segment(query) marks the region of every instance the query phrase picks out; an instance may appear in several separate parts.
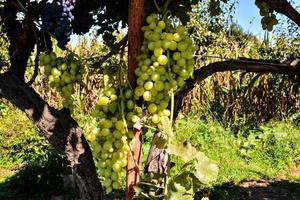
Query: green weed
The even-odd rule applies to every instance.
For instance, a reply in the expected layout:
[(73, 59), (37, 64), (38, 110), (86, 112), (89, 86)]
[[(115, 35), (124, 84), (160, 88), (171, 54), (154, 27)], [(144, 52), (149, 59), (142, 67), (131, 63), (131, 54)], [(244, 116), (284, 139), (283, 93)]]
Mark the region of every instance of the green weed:
[[(251, 130), (247, 130), (247, 135), (241, 129), (236, 136), (230, 129), (226, 129), (216, 122), (205, 122), (189, 118), (186, 120), (179, 120), (176, 124), (176, 135), (174, 139), (179, 142), (186, 140), (192, 143), (198, 150), (203, 152), (210, 158), (216, 161), (219, 165), (220, 169), (218, 179), (214, 184), (219, 184), (232, 181), (237, 183), (245, 179), (274, 179), (286, 169), (292, 166), (300, 164), (300, 151), (299, 147), (300, 135), (300, 128), (295, 126), (289, 122), (272, 122), (261, 126), (257, 129)], [(285, 171), (285, 175), (288, 176), (288, 171)]]

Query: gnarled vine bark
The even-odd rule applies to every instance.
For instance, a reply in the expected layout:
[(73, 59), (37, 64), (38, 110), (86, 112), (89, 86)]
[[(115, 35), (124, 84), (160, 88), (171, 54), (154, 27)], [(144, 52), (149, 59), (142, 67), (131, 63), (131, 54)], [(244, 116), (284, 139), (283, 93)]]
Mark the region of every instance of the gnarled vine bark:
[(300, 26), (300, 14), (291, 4), (291, 3), (286, 0), (262, 0), (267, 3), (270, 8), (274, 10), (278, 13), (280, 13), (286, 16), (293, 21), (299, 26)]
[(84, 137), (83, 132), (80, 128), (77, 123), (70, 115), (67, 111), (61, 110), (57, 110), (50, 106), (30, 87), (26, 85), (16, 77), (10, 74), (0, 74), (0, 97), (6, 99), (15, 105), (16, 107), (25, 112), (29, 119), (34, 123), (35, 127), (39, 130), (40, 134), (44, 136), (56, 149), (65, 154), (70, 164), (75, 181), (80, 191), (80, 199), (89, 200), (97, 200), (102, 199), (103, 194), (100, 182), (97, 177), (96, 169), (93, 160), (92, 153), (87, 142)]

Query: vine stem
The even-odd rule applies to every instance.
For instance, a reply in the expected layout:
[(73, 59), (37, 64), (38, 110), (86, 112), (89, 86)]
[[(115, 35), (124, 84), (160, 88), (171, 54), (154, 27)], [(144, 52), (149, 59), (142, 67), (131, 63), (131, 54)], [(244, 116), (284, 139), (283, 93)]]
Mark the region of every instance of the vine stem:
[(167, 0), (163, 6), (163, 13), (166, 13), (169, 3), (170, 5), (171, 0)]
[[(173, 124), (174, 106), (174, 91), (172, 87), (171, 92), (171, 108), (170, 115), (170, 119), (171, 129)], [(170, 61), (170, 53), (168, 49), (167, 53), (168, 63), (168, 68), (171, 72)]]
[(161, 12), (161, 10), (159, 6), (156, 1), (157, 0), (153, 0), (154, 4), (156, 8), (159, 13)]
[(18, 0), (17, 1), (18, 3), (22, 9), (26, 14), (27, 10), (22, 3)]
[[(167, 196), (168, 192), (168, 188), (167, 186), (169, 181), (170, 173), (170, 166), (171, 164), (170, 159), (168, 159), (167, 164), (167, 174), (164, 178), (164, 196)], [(173, 124), (174, 108), (174, 92), (173, 87), (170, 92), (171, 102), (170, 119), (170, 127), (173, 132), (172, 126), (173, 128)], [(171, 71), (170, 60), (170, 51), (167, 51), (168, 65), (168, 70)], [(171, 135), (168, 135), (168, 142), (166, 143), (169, 143)]]
[(171, 91), (171, 108), (170, 115), (171, 127), (173, 124), (174, 110), (174, 104), (175, 106), (174, 101), (174, 92), (172, 88)]
[(171, 14), (171, 11), (167, 10), (165, 12), (164, 10), (163, 17), (162, 19), (164, 20), (167, 19), (168, 14), (172, 15)]
[[(124, 82), (129, 82), (128, 81), (127, 79), (124, 81), (122, 71), (120, 67), (119, 69), (119, 80), (121, 88), (120, 90), (121, 102), (121, 114), (123, 122), (125, 125), (127, 135), (129, 133), (128, 126), (127, 124), (124, 109), (125, 111), (125, 99), (123, 91), (124, 86)], [(138, 173), (140, 173), (140, 170), (137, 159), (134, 156), (134, 151), (130, 145), (128, 143), (129, 150), (130, 148), (129, 153), (133, 159), (133, 161), (137, 170), (138, 170)], [(121, 51), (120, 54), (120, 60), (122, 63), (123, 57), (123, 52), (125, 51)]]

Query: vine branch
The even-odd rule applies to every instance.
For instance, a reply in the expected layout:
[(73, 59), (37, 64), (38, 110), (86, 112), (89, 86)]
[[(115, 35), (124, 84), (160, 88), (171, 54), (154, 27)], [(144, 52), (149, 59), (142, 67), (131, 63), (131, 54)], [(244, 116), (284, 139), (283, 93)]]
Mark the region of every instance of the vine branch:
[(286, 16), (293, 21), (299, 26), (300, 26), (300, 13), (286, 0), (264, 0), (268, 5), (269, 7), (277, 12), (282, 14)]
[(224, 61), (219, 62), (215, 62), (200, 68), (200, 69), (195, 70), (194, 74), (194, 78), (191, 78), (186, 81), (186, 84), (183, 89), (176, 94), (175, 98), (174, 115), (175, 120), (179, 112), (183, 106), (185, 96), (194, 88), (196, 84), (202, 81), (215, 73), (220, 72), (231, 71), (242, 70), (246, 72), (267, 73), (279, 74), (283, 74), (295, 76), (296, 75), (300, 76), (300, 62), (296, 66), (294, 61), (287, 63), (275, 63), (273, 60), (269, 61), (264, 60), (246, 59), (240, 58), (242, 59), (235, 59)]
[(128, 39), (128, 35), (127, 35), (125, 36), (120, 41), (120, 42), (116, 44), (114, 48), (109, 52), (105, 55), (101, 57), (100, 58), (99, 60), (94, 63), (95, 66), (99, 66), (101, 65), (108, 59), (112, 56), (120, 52), (121, 49), (125, 49), (123, 48), (127, 43)]
[[(32, 32), (34, 32), (38, 29), (34, 26), (34, 20), (38, 15), (40, 11), (40, 5), (34, 4), (35, 5), (28, 6), (27, 13), (26, 11), (25, 17), (20, 27), (20, 30), (10, 30), (11, 32), (13, 31), (17, 31), (16, 35), (15, 32), (13, 37), (9, 38), (10, 42), (16, 42), (13, 44), (11, 44), (10, 49), (10, 55), (11, 67), (8, 71), (12, 74), (15, 74), (19, 79), (24, 81), (24, 77), (27, 65), (27, 62), (30, 55), (33, 50), (35, 43), (34, 37), (32, 37)], [(9, 22), (5, 22), (8, 27), (12, 26), (12, 23), (16, 23), (15, 18), (14, 20)], [(5, 5), (5, 9), (9, 9), (9, 7)]]

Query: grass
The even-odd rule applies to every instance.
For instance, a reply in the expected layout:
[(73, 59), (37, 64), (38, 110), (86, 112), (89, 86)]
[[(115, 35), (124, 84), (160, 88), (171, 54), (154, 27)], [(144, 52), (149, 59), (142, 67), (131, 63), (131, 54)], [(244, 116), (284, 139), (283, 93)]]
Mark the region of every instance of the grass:
[(68, 173), (66, 160), (61, 156), (46, 141), (43, 137), (39, 136), (38, 132), (33, 128), (32, 124), (22, 112), (7, 106), (7, 107), (1, 109), (0, 116), (0, 199), (45, 199), (51, 195), (63, 192), (62, 174)]
[[(298, 170), (296, 174), (294, 169), (300, 169), (300, 127), (288, 121), (276, 122), (271, 122), (252, 129), (244, 129), (237, 131), (223, 128), (219, 123), (212, 121), (206, 122), (190, 117), (177, 121), (175, 129), (176, 134), (173, 140), (178, 143), (188, 141), (200, 151), (204, 152), (207, 156), (218, 164), (220, 170), (217, 179), (212, 184), (201, 191), (197, 194), (195, 199), (201, 199), (201, 197), (206, 196), (214, 200), (230, 200), (253, 199), (276, 199), (279, 194), (286, 196), (281, 199), (300, 199), (300, 174)], [(257, 186), (255, 180), (259, 181), (263, 180), (270, 184), (263, 187)], [(248, 182), (253, 183), (253, 187), (246, 188), (240, 184)], [(177, 168), (180, 169), (180, 162)]]
[[(22, 164), (22, 160), (18, 154), (23, 152), (24, 148), (24, 141), (19, 141), (26, 138), (24, 136), (28, 131), (33, 129), (32, 123), (28, 119), (25, 114), (18, 110), (12, 109), (8, 106), (3, 107), (0, 111), (0, 168), (10, 168), (15, 167)], [(16, 144), (19, 142), (20, 146)]]
[(225, 129), (216, 122), (205, 122), (190, 118), (179, 120), (176, 124), (176, 132), (175, 141), (180, 142), (187, 140), (193, 144), (198, 150), (203, 152), (210, 158), (218, 163), (220, 169), (218, 177), (214, 185), (218, 185), (227, 182), (232, 182), (237, 183), (246, 179), (251, 179), (255, 180), (260, 179), (275, 179), (279, 176), (283, 176), (300, 180), (300, 177), (293, 176), (288, 169), (292, 167), (300, 164), (300, 128), (287, 121), (285, 122), (271, 122), (261, 126), (254, 130), (250, 131), (246, 136), (242, 129), (238, 135), (234, 135), (229, 129)]
[[(299, 174), (295, 174), (292, 169), (297, 168), (300, 164), (300, 128), (288, 121), (278, 122), (270, 122), (251, 129), (230, 130), (230, 128), (225, 128), (215, 121), (202, 121), (188, 116), (187, 118), (178, 120), (175, 126), (175, 130), (176, 134), (173, 139), (176, 142), (188, 141), (200, 151), (204, 153), (218, 164), (220, 170), (216, 181), (202, 192), (207, 193), (213, 193), (221, 199), (238, 199), (238, 184), (245, 180), (277, 180), (282, 177), (288, 181), (282, 183), (282, 187), (291, 188), (300, 199), (299, 183), (300, 179)], [(60, 159), (57, 155), (34, 130), (30, 122), (24, 114), (14, 109), (6, 109), (0, 118), (0, 198), (9, 199), (17, 199), (17, 193), (10, 189), (31, 186), (26, 191), (32, 190), (32, 194), (37, 193), (37, 199), (44, 199), (39, 194), (43, 190), (45, 195), (51, 195), (46, 192), (49, 188), (47, 183), (43, 189), (33, 187), (37, 182), (42, 184), (42, 177), (50, 183), (54, 181), (56, 185), (61, 185), (60, 178), (52, 179), (56, 173), (64, 170), (59, 165)], [(146, 133), (146, 142), (144, 146), (144, 153), (150, 148), (150, 142), (152, 138), (151, 130)], [(54, 159), (52, 163), (47, 162), (50, 158)], [(34, 173), (35, 180), (30, 179)], [(55, 191), (55, 187), (50, 190)], [(20, 200), (25, 196), (20, 196)], [(143, 158), (146, 159), (146, 153)], [(175, 158), (173, 161), (177, 162)]]

